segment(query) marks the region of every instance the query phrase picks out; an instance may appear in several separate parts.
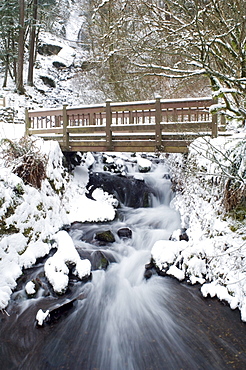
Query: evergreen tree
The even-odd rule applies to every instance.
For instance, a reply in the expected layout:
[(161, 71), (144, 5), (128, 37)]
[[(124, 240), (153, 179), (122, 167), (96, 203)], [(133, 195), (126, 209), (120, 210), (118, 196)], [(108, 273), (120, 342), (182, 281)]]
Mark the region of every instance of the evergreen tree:
[(3, 87), (6, 87), (7, 83), (8, 75), (10, 75), (15, 81), (16, 77), (16, 64), (18, 49), (18, 4), (17, 0), (2, 0), (0, 7), (0, 62), (4, 69), (4, 76)]

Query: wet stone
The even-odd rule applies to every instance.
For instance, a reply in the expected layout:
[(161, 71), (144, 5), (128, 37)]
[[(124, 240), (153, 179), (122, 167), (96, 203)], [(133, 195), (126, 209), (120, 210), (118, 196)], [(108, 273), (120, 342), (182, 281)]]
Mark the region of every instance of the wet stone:
[(96, 251), (92, 253), (91, 258), (92, 269), (97, 270), (106, 270), (109, 264), (109, 261), (105, 255), (105, 254), (100, 251)]
[(126, 228), (122, 228), (117, 231), (118, 236), (121, 238), (132, 238), (132, 230), (127, 227)]
[(186, 232), (186, 229), (181, 229), (181, 234), (180, 232), (179, 239), (180, 241), (183, 240), (187, 241), (188, 243), (189, 239), (189, 238)]
[(132, 177), (127, 177), (110, 173), (104, 173), (99, 172), (95, 173), (90, 173), (89, 181), (86, 187), (88, 191), (86, 195), (89, 199), (94, 199), (92, 194), (95, 189), (100, 188), (104, 191), (108, 193), (113, 195), (120, 203), (128, 207), (138, 208), (141, 207), (149, 207), (151, 202), (150, 199), (150, 195), (153, 194), (153, 190), (143, 181)]
[(110, 230), (106, 230), (108, 231), (104, 231), (102, 232), (96, 233), (95, 239), (101, 242), (111, 243), (115, 242), (115, 238), (113, 234)]

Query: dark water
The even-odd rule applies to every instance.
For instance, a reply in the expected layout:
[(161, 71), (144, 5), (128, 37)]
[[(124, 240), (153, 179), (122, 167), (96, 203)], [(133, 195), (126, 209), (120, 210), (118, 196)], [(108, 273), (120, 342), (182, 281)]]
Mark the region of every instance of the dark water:
[[(114, 261), (106, 270), (93, 271), (92, 280), (86, 283), (73, 281), (65, 297), (49, 296), (26, 300), (20, 283), (7, 310), (10, 316), (1, 313), (0, 338), (0, 368), (4, 370), (17, 369), (55, 369), (145, 370), (194, 369), (246, 369), (246, 335), (245, 324), (240, 321), (239, 312), (234, 312), (227, 306), (215, 300), (202, 298), (198, 286), (190, 286), (182, 284), (171, 278), (154, 275), (148, 280), (144, 279), (145, 264), (149, 262), (151, 248), (156, 240), (169, 238), (172, 232), (179, 227), (179, 215), (169, 207), (170, 197), (170, 182), (162, 179), (161, 172), (155, 172), (153, 177), (148, 175), (146, 181), (160, 189), (160, 196), (156, 198), (152, 209), (136, 209), (122, 208), (118, 221), (104, 225), (89, 224), (74, 225), (70, 233), (79, 252), (90, 254), (100, 249)], [(76, 297), (80, 297), (74, 303), (72, 308), (63, 315), (58, 321), (39, 329), (36, 325), (35, 318), (38, 309), (51, 309)], [(109, 228), (116, 237), (115, 244), (100, 246), (92, 241), (94, 232)], [(121, 227), (130, 227), (133, 233), (132, 239), (121, 240), (117, 236), (117, 230)], [(42, 274), (43, 266), (41, 264), (27, 272), (27, 281), (38, 274)]]

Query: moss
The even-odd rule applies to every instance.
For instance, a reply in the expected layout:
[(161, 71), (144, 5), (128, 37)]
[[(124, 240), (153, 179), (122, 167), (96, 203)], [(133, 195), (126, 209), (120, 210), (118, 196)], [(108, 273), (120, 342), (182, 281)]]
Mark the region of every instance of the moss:
[(24, 190), (22, 184), (18, 183), (20, 184), (18, 184), (14, 187), (14, 191), (16, 195), (21, 196), (23, 195), (25, 191)]
[(25, 228), (23, 232), (23, 235), (28, 238), (28, 242), (30, 242), (31, 239), (33, 234), (33, 228), (31, 227), (27, 227), (29, 228)]
[(0, 198), (0, 207), (2, 207), (2, 206), (5, 202), (5, 198)]
[(28, 245), (26, 245), (22, 250), (17, 253), (20, 255), (24, 254), (24, 253), (27, 249)]
[(44, 209), (44, 207), (42, 203), (39, 203), (36, 207), (38, 211), (43, 211)]
[(240, 204), (228, 213), (228, 216), (237, 221), (242, 222), (246, 220), (246, 203), (244, 202)]
[(61, 195), (63, 194), (65, 189), (64, 185), (62, 185), (59, 189), (57, 188), (54, 180), (48, 179), (50, 185), (52, 189), (57, 195)]
[(0, 223), (0, 233), (3, 235), (9, 235), (14, 234), (19, 232), (19, 229), (15, 227), (17, 226), (11, 225), (7, 225), (5, 221), (1, 220)]
[(230, 225), (230, 229), (232, 232), (236, 232), (238, 229), (239, 228), (234, 225)]

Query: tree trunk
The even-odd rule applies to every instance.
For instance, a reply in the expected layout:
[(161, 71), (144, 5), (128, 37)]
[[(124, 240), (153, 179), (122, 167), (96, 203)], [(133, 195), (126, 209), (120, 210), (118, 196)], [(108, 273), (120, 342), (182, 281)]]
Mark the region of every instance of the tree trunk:
[(7, 86), (8, 71), (9, 69), (9, 59), (8, 55), (6, 56), (5, 67), (4, 78), (2, 88), (3, 86), (3, 88)]
[(33, 86), (33, 77), (34, 63), (35, 59), (34, 57), (35, 53), (36, 35), (36, 28), (37, 16), (38, 0), (34, 0), (33, 3), (33, 16), (31, 29), (30, 36), (29, 55), (29, 60), (28, 75), (27, 82), (29, 86)]
[(24, 94), (25, 92), (24, 86), (23, 83), (23, 76), (24, 56), (24, 32), (25, 34), (24, 26), (24, 22), (25, 4), (25, 0), (19, 0), (19, 34), (18, 55), (17, 76), (16, 86), (18, 94)]

